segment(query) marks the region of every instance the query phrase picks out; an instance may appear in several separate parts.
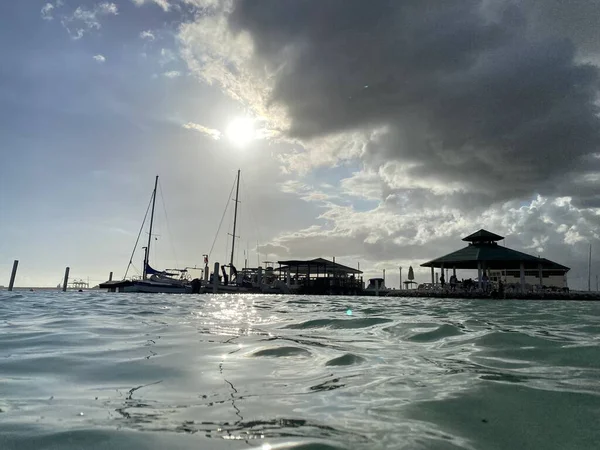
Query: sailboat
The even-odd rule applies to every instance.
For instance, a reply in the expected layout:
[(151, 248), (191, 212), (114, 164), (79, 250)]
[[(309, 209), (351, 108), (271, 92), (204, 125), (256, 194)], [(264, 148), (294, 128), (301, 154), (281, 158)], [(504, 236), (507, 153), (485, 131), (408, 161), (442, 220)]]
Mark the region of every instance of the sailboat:
[[(239, 198), (239, 188), (241, 171), (238, 168), (236, 180), (236, 189), (233, 226), (232, 239), (232, 245), (229, 265), (221, 265), (222, 276), (218, 273), (213, 273), (209, 276), (207, 261), (205, 259), (205, 282), (202, 287), (202, 292), (207, 293), (236, 293), (259, 292), (262, 282), (262, 268), (253, 268), (235, 269), (234, 263), (237, 221)], [(226, 271), (226, 267), (229, 267), (229, 276)]]
[[(142, 276), (141, 278), (126, 279), (127, 272), (123, 280), (113, 281), (108, 281), (99, 285), (101, 289), (105, 288), (112, 292), (164, 293), (169, 293), (180, 294), (192, 292), (192, 283), (187, 277), (187, 269), (174, 269), (161, 271), (151, 268), (149, 258), (152, 239), (157, 188), (159, 176), (157, 174), (155, 181), (151, 199), (152, 203), (147, 245), (144, 249), (144, 256)], [(130, 259), (127, 271), (132, 263)]]

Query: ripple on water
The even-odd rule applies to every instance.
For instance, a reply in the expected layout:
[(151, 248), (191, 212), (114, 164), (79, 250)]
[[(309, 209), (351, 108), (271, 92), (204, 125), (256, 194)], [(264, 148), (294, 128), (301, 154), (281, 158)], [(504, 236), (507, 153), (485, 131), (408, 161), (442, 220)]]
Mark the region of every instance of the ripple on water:
[(392, 321), (391, 319), (379, 318), (374, 317), (374, 318), (341, 319), (316, 319), (287, 325), (283, 328), (294, 329), (328, 328), (337, 329), (351, 329), (366, 328), (385, 323), (388, 323)]
[(346, 366), (358, 364), (361, 364), (365, 362), (364, 358), (353, 354), (348, 353), (336, 358), (331, 359), (326, 362), (326, 366)]
[(465, 333), (460, 329), (453, 325), (448, 324), (444, 324), (431, 331), (417, 333), (407, 338), (409, 341), (418, 342), (431, 342), (440, 340), (451, 337), (463, 335)]
[(280, 347), (276, 347), (259, 350), (251, 354), (250, 356), (255, 357), (308, 357), (312, 356), (311, 352), (303, 348), (290, 346), (286, 347), (282, 346)]

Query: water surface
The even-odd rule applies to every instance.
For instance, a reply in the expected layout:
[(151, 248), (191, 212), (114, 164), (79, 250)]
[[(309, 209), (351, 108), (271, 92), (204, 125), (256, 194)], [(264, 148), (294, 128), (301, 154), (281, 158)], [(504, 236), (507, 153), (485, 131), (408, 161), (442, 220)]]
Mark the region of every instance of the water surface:
[(97, 292), (69, 293), (41, 291), (37, 292), (0, 292), (0, 449), (274, 449), (594, 449), (600, 440), (600, 302), (549, 302), (243, 295), (238, 296), (109, 294)]

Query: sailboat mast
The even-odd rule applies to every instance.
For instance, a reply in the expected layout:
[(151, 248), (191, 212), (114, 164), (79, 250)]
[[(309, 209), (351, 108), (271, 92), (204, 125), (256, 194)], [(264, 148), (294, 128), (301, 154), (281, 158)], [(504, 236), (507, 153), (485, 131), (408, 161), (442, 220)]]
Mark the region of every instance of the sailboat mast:
[(156, 197), (158, 180), (159, 176), (157, 175), (155, 179), (155, 183), (152, 198), (152, 205), (150, 223), (148, 239), (143, 270), (143, 279), (145, 280), (147, 277), (147, 266), (149, 262), (150, 249), (151, 243), (153, 223), (155, 208)]
[(588, 291), (591, 291), (591, 266), (592, 248), (592, 244), (590, 244), (589, 249), (588, 269)]
[(239, 192), (240, 174), (240, 170), (238, 169), (237, 177), (236, 194), (235, 200), (234, 217), (233, 229), (232, 240), (232, 247), (230, 261), (230, 280), (232, 277), (232, 269), (234, 258), (235, 243), (236, 235), (237, 215), (239, 199)]

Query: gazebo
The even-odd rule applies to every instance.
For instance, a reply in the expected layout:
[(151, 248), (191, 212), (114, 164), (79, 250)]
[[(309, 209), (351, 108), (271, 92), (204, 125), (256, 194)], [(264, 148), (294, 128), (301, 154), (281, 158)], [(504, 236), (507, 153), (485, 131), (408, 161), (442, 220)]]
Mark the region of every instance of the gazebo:
[(526, 278), (533, 278), (543, 287), (543, 278), (558, 277), (562, 280), (570, 268), (544, 258), (534, 256), (498, 245), (498, 241), (503, 241), (503, 237), (482, 229), (462, 239), (463, 241), (468, 242), (467, 246), (454, 252), (425, 263), (420, 266), (431, 268), (432, 285), (434, 281), (434, 269), (452, 269), (455, 276), (457, 269), (478, 269), (478, 286), (482, 288), (482, 274), (490, 270), (502, 273), (518, 279), (522, 291), (525, 291)]

